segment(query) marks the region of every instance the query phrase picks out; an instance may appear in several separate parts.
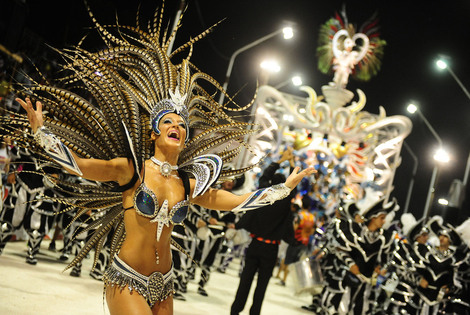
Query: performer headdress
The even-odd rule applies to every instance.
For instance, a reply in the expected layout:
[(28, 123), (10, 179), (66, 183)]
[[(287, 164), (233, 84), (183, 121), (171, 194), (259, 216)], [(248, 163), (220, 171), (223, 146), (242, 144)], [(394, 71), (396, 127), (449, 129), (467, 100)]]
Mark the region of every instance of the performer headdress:
[(416, 223), (411, 229), (409, 232), (408, 237), (409, 240), (412, 241), (416, 241), (416, 239), (420, 236), (424, 234), (429, 234), (429, 229), (424, 223), (424, 218), (423, 218), (416, 222)]
[[(81, 42), (74, 49), (59, 51), (66, 63), (60, 85), (42, 84), (33, 80), (32, 85), (20, 87), (18, 94), (43, 102), (43, 110), (49, 112), (44, 117), (44, 127), (58, 138), (61, 143), (80, 157), (108, 160), (120, 157), (135, 159), (136, 171), (139, 175), (145, 160), (150, 158), (153, 148), (150, 144), (150, 130), (159, 134), (158, 123), (166, 113), (176, 113), (182, 117), (186, 125), (186, 144), (179, 156), (178, 169), (196, 179), (193, 197), (203, 194), (217, 179), (221, 181), (242, 174), (253, 167), (253, 165), (232, 170), (222, 170), (222, 164), (234, 160), (244, 146), (250, 148), (244, 139), (248, 135), (258, 131), (254, 128), (248, 128), (248, 123), (238, 121), (226, 111), (238, 112), (246, 110), (253, 104), (254, 99), (245, 106), (238, 106), (217, 81), (191, 63), (193, 45), (208, 34), (215, 25), (194, 37), (171, 52), (170, 46), (181, 24), (182, 15), (173, 33), (162, 30), (164, 1), (161, 9), (156, 11), (153, 20), (146, 29), (141, 26), (137, 17), (137, 26), (114, 25), (104, 26), (97, 21), (89, 7), (88, 12), (107, 48), (97, 51), (89, 51), (83, 48)], [(80, 262), (90, 250), (95, 249), (95, 265), (108, 233), (112, 232), (111, 245), (111, 257), (117, 253), (125, 236), (122, 205), (122, 192), (116, 191), (116, 183), (102, 183), (87, 186), (57, 181), (60, 188), (71, 192), (71, 197), (55, 198), (54, 201), (69, 205), (63, 212), (78, 208), (74, 220), (90, 211), (99, 213), (85, 231), (95, 230), (81, 251), (67, 268), (72, 267)], [(52, 161), (35, 139), (22, 130), (30, 125), (26, 116), (14, 113), (0, 118), (0, 128), (8, 133), (18, 146), (27, 147), (45, 160)], [(224, 93), (231, 102), (220, 104), (213, 97), (218, 93)], [(197, 135), (189, 139), (189, 127), (200, 130)], [(174, 56), (186, 52), (176, 63), (172, 61)], [(204, 81), (204, 87), (200, 86), (199, 81)]]
[(449, 238), (449, 240), (454, 246), (458, 246), (461, 244), (462, 240), (459, 234), (451, 224), (449, 223), (443, 224), (444, 221), (442, 217), (436, 215), (429, 220), (428, 224), (430, 228), (431, 231), (437, 236), (443, 235)]
[(393, 211), (397, 211), (399, 208), (398, 203), (397, 205), (397, 200), (394, 198), (393, 200), (389, 202), (385, 202), (382, 200), (378, 202), (374, 205), (368, 209), (364, 210), (362, 214), (365, 219), (368, 220), (377, 217), (382, 214), (387, 214)]
[(186, 105), (185, 100), (187, 96), (185, 93), (182, 97), (177, 88), (175, 94), (170, 90), (171, 99), (164, 99), (158, 102), (152, 109), (150, 115), (150, 121), (152, 130), (158, 135), (160, 135), (160, 131), (158, 126), (160, 121), (163, 116), (169, 113), (175, 113), (181, 116), (185, 123), (186, 135), (185, 141), (189, 140), (189, 113)]

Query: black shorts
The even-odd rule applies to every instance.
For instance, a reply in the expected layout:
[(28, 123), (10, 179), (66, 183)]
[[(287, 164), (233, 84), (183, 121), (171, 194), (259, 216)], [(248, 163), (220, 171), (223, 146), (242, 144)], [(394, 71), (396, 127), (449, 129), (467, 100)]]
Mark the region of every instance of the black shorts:
[(299, 261), (302, 255), (303, 254), (307, 252), (308, 247), (302, 244), (299, 244), (295, 245), (289, 245), (287, 249), (285, 258), (284, 263), (287, 265)]

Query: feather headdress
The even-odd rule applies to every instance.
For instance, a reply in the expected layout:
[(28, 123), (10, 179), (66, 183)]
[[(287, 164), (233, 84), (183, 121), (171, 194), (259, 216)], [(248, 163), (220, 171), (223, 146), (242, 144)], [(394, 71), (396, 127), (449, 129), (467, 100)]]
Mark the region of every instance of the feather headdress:
[[(42, 102), (44, 110), (49, 113), (44, 119), (44, 125), (59, 138), (71, 150), (82, 157), (108, 160), (118, 157), (135, 158), (138, 171), (151, 155), (150, 132), (164, 112), (178, 112), (187, 122), (187, 126), (199, 130), (198, 134), (187, 141), (177, 163), (191, 175), (201, 171), (211, 172), (217, 163), (230, 162), (239, 154), (242, 147), (247, 145), (244, 141), (245, 136), (257, 131), (248, 127), (247, 123), (236, 121), (226, 111), (243, 111), (253, 104), (235, 108), (218, 102), (212, 97), (218, 92), (227, 94), (217, 81), (193, 65), (190, 60), (194, 44), (209, 33), (215, 25), (169, 53), (169, 46), (181, 25), (181, 17), (172, 33), (162, 30), (163, 4), (161, 10), (156, 10), (153, 20), (145, 30), (138, 23), (135, 27), (119, 25), (101, 26), (88, 7), (90, 18), (108, 48), (94, 52), (84, 49), (81, 42), (73, 49), (59, 51), (65, 61), (63, 69), (66, 74), (60, 81), (61, 87), (36, 83), (24, 88), (19, 92)], [(118, 250), (125, 236), (121, 193), (115, 191), (112, 183), (102, 183), (98, 186), (89, 187), (64, 182), (56, 184), (73, 196), (54, 200), (70, 206), (66, 210), (77, 209), (76, 219), (90, 210), (105, 213), (88, 225), (84, 232), (96, 230), (83, 249), (67, 268), (72, 267), (82, 260), (91, 249), (95, 249), (95, 264), (108, 234), (112, 231), (111, 252), (112, 257)], [(20, 146), (26, 146), (47, 160), (47, 155), (28, 133), (18, 132), (29, 125), (27, 117), (15, 114), (14, 118), (4, 117), (1, 125)], [(220, 175), (220, 180), (243, 173), (252, 167), (248, 166), (241, 169), (220, 171), (196, 185), (198, 193), (203, 193)], [(175, 55), (187, 53), (177, 64), (173, 62)], [(200, 80), (215, 90), (209, 92), (200, 85)], [(78, 191), (93, 191), (86, 196)]]

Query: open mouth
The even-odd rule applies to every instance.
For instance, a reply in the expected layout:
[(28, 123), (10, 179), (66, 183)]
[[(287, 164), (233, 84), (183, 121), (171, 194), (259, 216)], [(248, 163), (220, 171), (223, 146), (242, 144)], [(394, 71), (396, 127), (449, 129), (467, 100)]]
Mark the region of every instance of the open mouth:
[(180, 140), (180, 136), (178, 132), (174, 130), (170, 131), (168, 134), (168, 138), (175, 140), (179, 140), (178, 141)]

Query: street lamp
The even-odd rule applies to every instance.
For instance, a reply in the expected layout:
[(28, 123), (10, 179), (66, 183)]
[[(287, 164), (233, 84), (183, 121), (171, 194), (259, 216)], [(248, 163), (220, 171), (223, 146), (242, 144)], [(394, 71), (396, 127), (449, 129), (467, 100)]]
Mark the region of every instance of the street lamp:
[[(241, 53), (267, 40), (283, 32), (283, 36), (285, 40), (293, 38), (294, 33), (292, 27), (285, 27), (260, 38), (257, 40), (247, 45), (242, 47), (234, 52), (230, 58), (228, 67), (226, 72), (225, 81), (223, 85), (223, 91), (227, 91), (227, 89), (230, 77), (232, 71), (235, 58)], [(219, 104), (223, 103), (225, 95), (222, 91), (219, 100)]]
[(447, 70), (452, 76), (459, 85), (468, 98), (470, 99), (470, 94), (468, 91), (456, 75), (446, 61), (442, 58), (441, 58), (436, 61), (436, 65), (439, 69), (443, 70)]
[(413, 113), (411, 114), (417, 113), (424, 122), (438, 142), (439, 146), (438, 150), (434, 153), (434, 159), (435, 161), (433, 171), (427, 196), (423, 214), (423, 218), (426, 220), (428, 216), (430, 207), (432, 203), (437, 178), (439, 170), (439, 163), (447, 163), (450, 159), (448, 155), (443, 148), (443, 143), (441, 139), (437, 133), (416, 105), (411, 102), (407, 107), (408, 112)]
[(435, 153), (433, 157), (436, 161), (445, 163), (449, 162), (450, 158), (448, 154), (444, 149), (440, 148), (435, 152)]
[(280, 71), (281, 69), (280, 65), (279, 64), (276, 60), (271, 59), (269, 60), (265, 60), (260, 63), (260, 67), (263, 69), (269, 71), (267, 72), (272, 72), (276, 73)]
[(450, 203), (449, 202), (447, 199), (441, 198), (439, 200), (438, 198), (438, 203), (442, 205), (446, 206)]
[[(470, 94), (469, 92), (456, 75), (448, 64), (446, 60), (445, 61), (446, 58), (441, 57), (436, 61), (436, 65), (439, 69), (448, 71), (458, 84), (466, 95), (469, 100), (470, 100)], [(464, 175), (463, 184), (465, 188), (467, 184), (470, 171), (470, 151), (469, 154)]]
[(260, 64), (261, 72), (260, 70), (259, 84), (262, 85), (267, 85), (269, 80), (270, 74), (275, 73), (277, 73), (281, 71), (281, 67), (278, 62), (274, 59), (265, 59), (267, 60), (263, 60)]
[(432, 176), (429, 188), (423, 215), (423, 218), (427, 219), (434, 195), (435, 190), (435, 186), (436, 184), (439, 171), (439, 164), (442, 163), (447, 163), (450, 159), (448, 155), (442, 149), (438, 149), (434, 155), (434, 159), (436, 162), (434, 165)]

